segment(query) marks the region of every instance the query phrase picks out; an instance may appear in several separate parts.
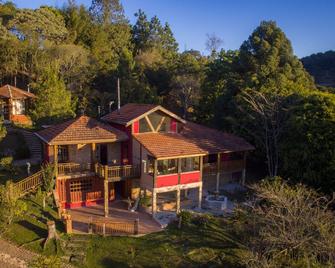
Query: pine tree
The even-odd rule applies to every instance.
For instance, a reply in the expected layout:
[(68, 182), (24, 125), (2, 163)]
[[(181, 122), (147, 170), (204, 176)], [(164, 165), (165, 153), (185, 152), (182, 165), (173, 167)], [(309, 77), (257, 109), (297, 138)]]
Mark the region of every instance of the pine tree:
[(33, 119), (40, 123), (51, 123), (59, 121), (65, 118), (74, 117), (75, 104), (71, 98), (71, 94), (66, 88), (63, 79), (59, 76), (58, 71), (59, 67), (54, 64), (50, 64), (45, 70), (39, 78), (37, 82), (33, 84), (33, 86), (37, 94), (37, 99), (32, 114)]

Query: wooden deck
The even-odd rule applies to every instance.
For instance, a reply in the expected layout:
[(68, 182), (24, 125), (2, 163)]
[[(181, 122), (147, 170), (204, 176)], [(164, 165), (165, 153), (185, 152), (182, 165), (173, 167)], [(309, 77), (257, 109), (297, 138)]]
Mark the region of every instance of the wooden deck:
[[(139, 218), (139, 234), (146, 234), (162, 230), (158, 223), (152, 219), (151, 215), (147, 213), (138, 211), (132, 212), (127, 210), (127, 203), (121, 200), (117, 200), (109, 203), (109, 216), (110, 217), (106, 218), (116, 222), (132, 222)], [(95, 205), (97, 206), (85, 207), (67, 210), (71, 216), (73, 225), (73, 229), (74, 233), (78, 233), (83, 234), (88, 233), (88, 223), (92, 220), (106, 219), (104, 216), (104, 209), (103, 205)]]

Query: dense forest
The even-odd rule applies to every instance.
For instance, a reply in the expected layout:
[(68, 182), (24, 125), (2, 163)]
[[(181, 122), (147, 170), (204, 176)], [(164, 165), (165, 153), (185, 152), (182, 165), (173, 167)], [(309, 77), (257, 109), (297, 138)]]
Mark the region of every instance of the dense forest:
[[(39, 96), (31, 115), (36, 124), (56, 121), (82, 113), (97, 117), (115, 108), (117, 78), (121, 81), (121, 102), (159, 103), (176, 112), (188, 120), (196, 121), (226, 131), (235, 133), (247, 139), (258, 148), (251, 158), (271, 176), (278, 175), (311, 185), (317, 189), (329, 193), (335, 190), (335, 96), (331, 90), (321, 90), (316, 86), (312, 77), (305, 69), (301, 61), (295, 56), (290, 42), (274, 21), (263, 21), (241, 45), (239, 49), (234, 51), (219, 50), (220, 38), (210, 37), (207, 42), (210, 53), (208, 57), (195, 50), (180, 51), (169, 24), (161, 21), (155, 16), (150, 18), (140, 9), (136, 14), (136, 23), (132, 25), (125, 16), (123, 8), (118, 0), (93, 0), (90, 8), (77, 4), (71, 0), (62, 8), (43, 6), (37, 9), (19, 9), (13, 3), (1, 1), (0, 10), (0, 74), (1, 84), (9, 83), (30, 90)], [(304, 59), (305, 66), (318, 79), (309, 66), (308, 60)]]
[(315, 82), (319, 85), (326, 87), (335, 87), (335, 51), (326, 51), (328, 52), (313, 54), (303, 58), (301, 60), (304, 66), (309, 73), (315, 78)]

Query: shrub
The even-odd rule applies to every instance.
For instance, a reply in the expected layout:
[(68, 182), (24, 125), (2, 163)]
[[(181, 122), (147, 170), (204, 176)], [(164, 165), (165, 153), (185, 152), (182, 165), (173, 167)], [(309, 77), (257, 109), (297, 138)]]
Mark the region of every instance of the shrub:
[(15, 218), (20, 217), (27, 210), (27, 206), (26, 203), (20, 200), (20, 194), (19, 190), (15, 188), (13, 182), (9, 181), (7, 181), (5, 185), (0, 185), (0, 225), (1, 229), (5, 229), (7, 225), (11, 224)]
[(191, 212), (187, 211), (181, 211), (178, 215), (179, 218), (181, 218), (181, 221), (183, 225), (188, 225), (192, 222), (193, 216), (193, 214)]
[(13, 157), (9, 156), (5, 157), (4, 157), (0, 159), (0, 168), (3, 170), (7, 171), (11, 171), (13, 167), (12, 163), (13, 161)]
[(196, 225), (202, 228), (206, 228), (212, 219), (212, 217), (208, 214), (205, 214), (201, 215), (194, 217), (192, 222)]
[(59, 257), (57, 256), (39, 256), (39, 257), (33, 260), (29, 265), (29, 267), (34, 268), (61, 268), (61, 261)]
[(142, 197), (141, 197), (140, 201), (140, 205), (143, 207), (149, 207), (151, 204), (151, 198), (148, 196), (144, 196)]

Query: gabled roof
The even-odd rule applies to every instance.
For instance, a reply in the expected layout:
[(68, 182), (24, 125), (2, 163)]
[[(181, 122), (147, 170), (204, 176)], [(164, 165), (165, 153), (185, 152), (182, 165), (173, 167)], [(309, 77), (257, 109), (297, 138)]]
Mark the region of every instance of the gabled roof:
[(183, 135), (168, 133), (144, 133), (133, 135), (133, 137), (153, 156), (158, 159), (167, 158), (176, 158), (190, 156), (196, 156), (205, 155), (206, 151), (204, 150), (195, 143), (182, 136)]
[(180, 134), (189, 140), (195, 143), (209, 154), (223, 152), (231, 152), (248, 151), (253, 150), (256, 148), (250, 144), (245, 140), (237, 136), (214, 129), (205, 126), (190, 122), (187, 122), (183, 127)]
[(101, 119), (106, 122), (115, 123), (127, 126), (131, 125), (133, 122), (142, 118), (151, 113), (159, 110), (177, 120), (183, 123), (186, 123), (183, 119), (176, 115), (159, 105), (151, 104), (144, 104), (128, 103), (120, 108), (120, 111), (116, 110), (102, 117)]
[(114, 128), (109, 125), (100, 122), (95, 119), (85, 116), (80, 116), (80, 117), (58, 124), (52, 126), (37, 132), (34, 134), (42, 140), (50, 145), (60, 145), (73, 144), (90, 143), (97, 142), (95, 143), (122, 141), (127, 140), (128, 136), (123, 132)]
[(17, 99), (35, 98), (37, 97), (33, 94), (27, 91), (11, 86), (7, 84), (1, 87), (0, 88), (0, 98), (5, 98), (10, 99), (8, 98)]

